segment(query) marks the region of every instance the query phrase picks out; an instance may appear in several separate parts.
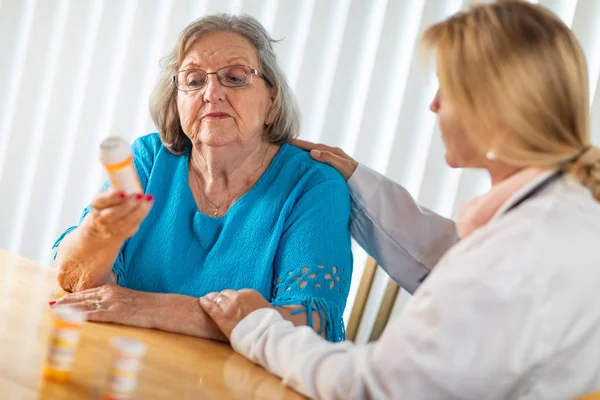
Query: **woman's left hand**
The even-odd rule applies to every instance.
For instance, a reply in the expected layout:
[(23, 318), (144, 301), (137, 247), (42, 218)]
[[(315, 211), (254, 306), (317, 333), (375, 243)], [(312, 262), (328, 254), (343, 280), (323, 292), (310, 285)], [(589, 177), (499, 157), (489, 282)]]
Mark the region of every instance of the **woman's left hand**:
[(85, 311), (87, 320), (99, 322), (108, 322), (147, 328), (154, 328), (153, 316), (157, 308), (157, 297), (152, 293), (142, 292), (111, 284), (94, 288), (69, 294), (51, 303), (52, 307), (68, 305), (76, 308)]
[(257, 291), (248, 289), (243, 289), (239, 291), (229, 290), (225, 290), (219, 293), (214, 292), (210, 293), (199, 299), (200, 304), (206, 313), (211, 317), (222, 332), (229, 339), (233, 330), (238, 323), (247, 316), (254, 311), (263, 308), (273, 308), (271, 304)]

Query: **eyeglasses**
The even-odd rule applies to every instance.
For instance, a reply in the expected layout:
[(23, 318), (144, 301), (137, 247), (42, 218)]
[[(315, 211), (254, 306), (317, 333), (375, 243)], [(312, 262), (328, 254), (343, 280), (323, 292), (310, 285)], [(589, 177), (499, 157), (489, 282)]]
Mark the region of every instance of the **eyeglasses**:
[(190, 69), (177, 72), (173, 77), (173, 82), (178, 90), (186, 92), (190, 92), (198, 90), (205, 86), (208, 79), (208, 75), (215, 74), (220, 84), (226, 87), (241, 88), (249, 85), (252, 81), (252, 76), (254, 75), (263, 79), (268, 82), (261, 72), (248, 66), (240, 65), (232, 65), (220, 69), (214, 72), (209, 73), (200, 69)]

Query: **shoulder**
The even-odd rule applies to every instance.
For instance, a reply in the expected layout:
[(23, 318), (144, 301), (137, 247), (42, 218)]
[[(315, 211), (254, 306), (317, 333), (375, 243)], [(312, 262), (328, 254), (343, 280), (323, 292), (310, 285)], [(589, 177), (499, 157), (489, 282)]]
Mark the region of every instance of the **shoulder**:
[(132, 144), (133, 161), (141, 181), (143, 187), (145, 188), (150, 175), (160, 173), (169, 169), (168, 166), (172, 165), (177, 156), (169, 152), (163, 144), (158, 133), (151, 133), (137, 138)]
[(314, 160), (305, 151), (285, 143), (280, 149), (270, 168), (268, 179), (268, 185), (264, 185), (270, 193), (266, 198), (280, 198), (282, 202), (282, 210), (298, 215), (304, 213), (304, 217), (318, 215), (328, 215), (332, 217), (347, 219), (350, 212), (350, 196), (347, 184), (342, 175), (332, 167)]
[(159, 134), (155, 132), (139, 137), (134, 141), (132, 145), (132, 149), (134, 156), (147, 158), (148, 157), (154, 158), (159, 151), (164, 147), (160, 138)]
[(334, 168), (326, 164), (317, 161), (311, 158), (308, 152), (289, 144), (284, 144), (281, 149), (281, 168), (284, 173), (291, 175), (308, 190), (321, 185), (335, 187), (342, 187), (347, 192), (347, 185), (342, 175)]
[(441, 261), (440, 265), (472, 274), (483, 280), (489, 279), (491, 284), (500, 278), (515, 279), (522, 278), (521, 284), (529, 285), (528, 279), (533, 278), (537, 283), (550, 282), (560, 276), (572, 281), (579, 277), (594, 276), (600, 279), (600, 271), (597, 267), (597, 245), (600, 241), (600, 205), (592, 197), (587, 189), (569, 178), (565, 178), (537, 196), (528, 200), (513, 210), (499, 217), (461, 241), (451, 249)]
[(136, 166), (151, 169), (157, 165), (169, 164), (176, 160), (178, 160), (181, 155), (171, 153), (164, 145), (159, 134), (155, 132), (137, 138), (132, 145), (132, 151)]
[(592, 243), (600, 243), (600, 230), (596, 228), (600, 225), (600, 204), (592, 196), (590, 190), (569, 177), (563, 177), (540, 194), (528, 200), (490, 224), (490, 228), (497, 234), (503, 234), (506, 238), (513, 237), (512, 241), (516, 248), (535, 248), (548, 255), (563, 253), (565, 245), (572, 249), (576, 248), (586, 253), (594, 247)]

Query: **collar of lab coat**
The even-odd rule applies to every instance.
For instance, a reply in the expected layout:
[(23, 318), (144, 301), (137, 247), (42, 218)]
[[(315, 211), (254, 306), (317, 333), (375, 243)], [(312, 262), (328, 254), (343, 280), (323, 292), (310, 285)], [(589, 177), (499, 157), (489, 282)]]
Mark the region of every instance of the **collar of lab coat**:
[[(540, 185), (541, 185), (548, 179), (558, 171), (556, 169), (552, 169), (544, 172), (537, 176), (512, 195), (498, 210), (494, 215), (490, 221), (494, 221), (500, 218), (514, 205), (527, 196)], [(534, 194), (538, 195), (539, 193)]]

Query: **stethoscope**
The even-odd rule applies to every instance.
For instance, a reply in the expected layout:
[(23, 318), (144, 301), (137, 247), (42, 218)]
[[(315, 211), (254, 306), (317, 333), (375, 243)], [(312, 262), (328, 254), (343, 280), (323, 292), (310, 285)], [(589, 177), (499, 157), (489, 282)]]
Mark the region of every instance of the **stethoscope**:
[(508, 208), (504, 213), (505, 214), (513, 210), (527, 200), (533, 197), (541, 192), (546, 188), (559, 179), (564, 174), (564, 170), (559, 170), (548, 177), (534, 187)]

